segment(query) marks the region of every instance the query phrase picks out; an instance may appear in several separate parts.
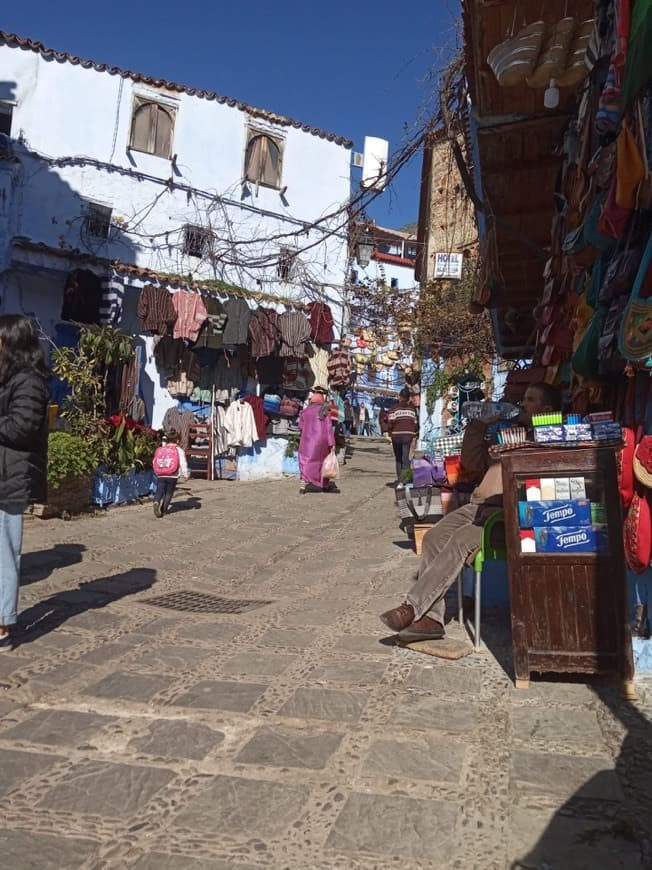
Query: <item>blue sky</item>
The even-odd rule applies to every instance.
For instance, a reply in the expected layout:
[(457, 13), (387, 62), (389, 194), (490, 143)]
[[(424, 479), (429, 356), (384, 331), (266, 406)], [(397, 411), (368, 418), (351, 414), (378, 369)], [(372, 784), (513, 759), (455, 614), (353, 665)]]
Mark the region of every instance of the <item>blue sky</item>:
[[(53, 48), (174, 81), (216, 91), (353, 139), (355, 150), (362, 150), (365, 134), (389, 139), (391, 151), (400, 147), (406, 124), (410, 130), (422, 119), (424, 106), (433, 104), (429, 70), (439, 68), (456, 39), (457, 0), (417, 0), (405, 5), (387, 0), (328, 0), (320, 4), (284, 0), (274, 3), (257, 0), (235, 0), (209, 3), (198, 0), (128, 3), (121, 0), (95, 5), (67, 0), (34, 0), (3, 9), (1, 29), (38, 40)], [(370, 210), (370, 216), (385, 226), (398, 227), (417, 219), (420, 156), (416, 156)]]

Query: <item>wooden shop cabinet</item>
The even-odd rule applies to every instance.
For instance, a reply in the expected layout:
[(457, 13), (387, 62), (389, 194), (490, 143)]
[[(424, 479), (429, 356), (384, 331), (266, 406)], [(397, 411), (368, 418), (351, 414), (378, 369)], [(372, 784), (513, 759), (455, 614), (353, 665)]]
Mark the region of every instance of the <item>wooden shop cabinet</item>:
[[(626, 696), (634, 698), (633, 679), (634, 670), (627, 602), (627, 580), (623, 546), (621, 502), (618, 487), (615, 448), (590, 446), (573, 448), (524, 448), (504, 453), (501, 457), (504, 491), (505, 525), (509, 579), (514, 668), (517, 688), (529, 688), (530, 672), (553, 673), (598, 673), (614, 670), (622, 679)], [(585, 478), (586, 499), (602, 506), (607, 535), (606, 549), (601, 553), (559, 552), (522, 552), (518, 503), (526, 500), (526, 479)]]

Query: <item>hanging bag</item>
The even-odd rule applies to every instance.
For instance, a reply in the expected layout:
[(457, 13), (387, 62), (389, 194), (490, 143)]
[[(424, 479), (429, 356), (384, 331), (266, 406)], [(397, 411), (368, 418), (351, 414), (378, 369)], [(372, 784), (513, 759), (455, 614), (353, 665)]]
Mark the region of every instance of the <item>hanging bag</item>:
[(634, 496), (634, 477), (633, 464), (635, 445), (635, 434), (633, 429), (627, 427), (623, 429), (623, 447), (616, 452), (618, 475), (618, 483), (623, 507), (626, 511), (630, 506)]
[(323, 461), (321, 471), (322, 478), (329, 480), (334, 480), (339, 478), (339, 465), (336, 454), (334, 452), (330, 452)]
[(645, 361), (652, 353), (652, 298), (641, 298), (641, 294), (652, 260), (652, 234), (650, 234), (638, 269), (631, 296), (627, 304), (621, 324), (618, 344), (621, 355), (631, 361)]
[(637, 574), (643, 573), (649, 566), (652, 555), (652, 520), (649, 504), (645, 492), (638, 488), (634, 495), (624, 523), (624, 544), (626, 564), (630, 570)]

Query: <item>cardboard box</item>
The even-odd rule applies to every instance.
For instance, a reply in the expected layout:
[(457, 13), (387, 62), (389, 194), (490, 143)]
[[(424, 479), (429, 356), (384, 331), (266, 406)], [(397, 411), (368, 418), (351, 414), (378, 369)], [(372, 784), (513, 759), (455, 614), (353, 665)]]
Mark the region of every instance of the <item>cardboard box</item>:
[(555, 478), (555, 500), (570, 500), (570, 482), (569, 478)]
[(608, 545), (608, 534), (605, 526), (579, 526), (575, 527), (534, 527), (536, 549), (536, 553), (599, 553), (606, 552)]
[(594, 440), (622, 440), (622, 428), (619, 422), (606, 422), (598, 422), (592, 424), (592, 435)]
[(539, 478), (535, 479), (526, 479), (525, 483), (526, 495), (526, 501), (542, 501), (541, 492), (541, 482)]
[(553, 478), (541, 478), (541, 501), (551, 501), (556, 499), (555, 486), (555, 482)]
[(524, 502), (519, 502), (519, 525), (524, 529), (549, 526), (560, 527), (569, 527), (588, 526), (592, 525), (591, 503), (587, 500), (569, 501), (556, 501)]
[(564, 440), (573, 442), (582, 441), (588, 441), (592, 440), (592, 428), (590, 424), (574, 424), (570, 425), (564, 425), (563, 432)]
[(542, 443), (563, 442), (563, 425), (547, 425), (545, 426), (538, 426), (534, 428), (534, 438), (537, 443)]
[(536, 553), (536, 546), (535, 533), (533, 529), (520, 530), (521, 552), (526, 553)]
[(592, 525), (601, 525), (606, 524), (607, 520), (606, 513), (606, 506), (601, 503), (591, 502), (591, 513)]
[(585, 477), (569, 477), (570, 495), (571, 500), (582, 500), (586, 498), (586, 492)]

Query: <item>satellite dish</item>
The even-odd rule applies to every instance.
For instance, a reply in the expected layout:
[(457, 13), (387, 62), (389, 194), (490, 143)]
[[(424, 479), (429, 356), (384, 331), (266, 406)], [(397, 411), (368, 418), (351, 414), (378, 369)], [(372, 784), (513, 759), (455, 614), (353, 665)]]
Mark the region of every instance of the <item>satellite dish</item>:
[(386, 173), (387, 169), (389, 145), (387, 140), (374, 137), (365, 137), (364, 144), (363, 167), (361, 185), (364, 189), (383, 191), (387, 183)]

